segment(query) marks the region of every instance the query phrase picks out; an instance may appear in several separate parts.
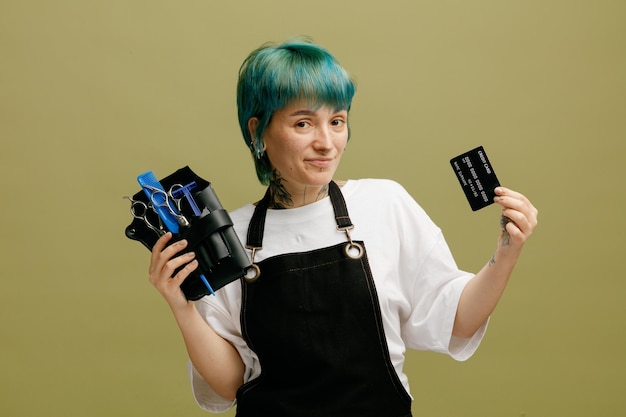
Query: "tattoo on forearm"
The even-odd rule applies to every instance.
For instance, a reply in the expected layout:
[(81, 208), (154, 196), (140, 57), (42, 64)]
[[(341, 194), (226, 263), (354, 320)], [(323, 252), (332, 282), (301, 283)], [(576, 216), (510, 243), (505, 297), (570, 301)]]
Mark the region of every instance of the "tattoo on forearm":
[(284, 186), (283, 182), (287, 181), (281, 177), (280, 173), (276, 169), (272, 173), (272, 178), (271, 178), (269, 187), (270, 187), (272, 195), (272, 199), (271, 208), (276, 209), (281, 209), (288, 208), (293, 206), (293, 201), (291, 196)]
[[(500, 239), (500, 243), (499, 243), (501, 247), (508, 246), (510, 245), (510, 235), (506, 228), (507, 224), (513, 220), (505, 216), (501, 216), (500, 220), (501, 234)], [(489, 261), (488, 266), (490, 267), (496, 263), (496, 251)]]
[(500, 220), (500, 224), (502, 232), (501, 239), (501, 246), (509, 246), (510, 244), (510, 235), (508, 231), (506, 230), (506, 226), (510, 221), (511, 223), (511, 219), (505, 216), (502, 216)]
[(501, 246), (509, 246), (510, 244), (510, 234), (506, 230), (502, 232), (501, 242)]

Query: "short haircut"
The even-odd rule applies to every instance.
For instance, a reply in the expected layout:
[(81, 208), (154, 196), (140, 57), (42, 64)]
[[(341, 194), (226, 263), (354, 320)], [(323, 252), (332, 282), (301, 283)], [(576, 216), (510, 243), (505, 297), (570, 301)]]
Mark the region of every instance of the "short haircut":
[[(259, 181), (264, 185), (268, 185), (272, 174), (269, 160), (263, 151), (263, 134), (270, 122), (273, 114), (296, 100), (304, 100), (316, 109), (325, 105), (336, 111), (345, 110), (349, 111), (356, 87), (352, 78), (329, 51), (307, 40), (298, 39), (275, 46), (267, 44), (253, 51), (244, 61), (240, 69), (237, 87), (237, 100), (239, 124), (245, 141), (252, 153)], [(258, 119), (255, 137), (251, 137), (247, 122), (254, 117)]]

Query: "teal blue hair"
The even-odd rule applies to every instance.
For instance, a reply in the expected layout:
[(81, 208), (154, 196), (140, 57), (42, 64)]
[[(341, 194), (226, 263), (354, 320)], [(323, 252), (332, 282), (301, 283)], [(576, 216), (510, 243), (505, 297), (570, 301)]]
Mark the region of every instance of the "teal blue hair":
[[(278, 46), (265, 45), (253, 51), (245, 60), (240, 68), (237, 89), (238, 118), (243, 137), (253, 156), (259, 181), (264, 185), (268, 185), (272, 174), (269, 160), (263, 151), (263, 135), (275, 112), (286, 107), (295, 100), (304, 100), (315, 109), (325, 105), (336, 111), (349, 110), (355, 91), (355, 83), (331, 53), (322, 47), (304, 40), (285, 42)], [(253, 139), (248, 128), (248, 121), (254, 117), (259, 120)]]

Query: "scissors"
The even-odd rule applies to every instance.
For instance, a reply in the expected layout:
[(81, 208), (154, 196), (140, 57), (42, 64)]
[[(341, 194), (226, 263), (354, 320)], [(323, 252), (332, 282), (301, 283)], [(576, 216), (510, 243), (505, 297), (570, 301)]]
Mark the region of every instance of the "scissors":
[(159, 227), (156, 226), (151, 223), (147, 216), (149, 206), (145, 203), (138, 200), (134, 200), (127, 196), (122, 197), (128, 200), (131, 202), (131, 206), (130, 211), (134, 218), (142, 220), (150, 230), (154, 231), (159, 237), (165, 233), (159, 218)]
[(180, 194), (182, 189), (185, 188), (180, 184), (173, 184), (168, 191), (168, 194), (175, 206), (175, 207), (180, 214), (181, 210), (181, 201), (183, 197), (183, 195), (177, 198), (175, 196)]
[(179, 225), (183, 227), (188, 227), (190, 224), (186, 217), (180, 213), (180, 198), (176, 199), (170, 195), (175, 187), (182, 187), (182, 185), (178, 184), (173, 185), (167, 193), (161, 189), (144, 184), (144, 188), (150, 189), (150, 199), (154, 207), (164, 207), (171, 215), (175, 217)]

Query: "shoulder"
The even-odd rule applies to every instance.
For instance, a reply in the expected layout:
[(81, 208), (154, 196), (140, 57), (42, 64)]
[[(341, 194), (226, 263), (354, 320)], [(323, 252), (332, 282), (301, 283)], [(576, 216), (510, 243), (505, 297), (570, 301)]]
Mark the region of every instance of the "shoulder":
[(382, 203), (399, 203), (406, 202), (412, 204), (416, 204), (414, 199), (402, 185), (394, 180), (388, 179), (366, 178), (346, 181), (344, 186), (342, 187), (342, 191), (348, 200), (353, 199), (371, 201), (376, 201)]
[(336, 181), (342, 188), (342, 190), (349, 193), (354, 192), (361, 193), (374, 191), (389, 194), (408, 194), (405, 188), (399, 183), (391, 179), (369, 178), (365, 178), (361, 179), (351, 179), (347, 181)]
[(422, 207), (407, 190), (404, 186), (394, 180), (367, 178), (369, 179), (348, 180), (342, 190), (344, 194), (349, 210), (363, 212), (376, 215), (379, 219), (385, 217), (393, 220), (399, 224), (418, 224), (422, 227), (431, 227), (435, 226), (429, 216)]
[(235, 224), (243, 221), (247, 221), (251, 218), (254, 211), (255, 206), (250, 203), (245, 205), (229, 212), (231, 218)]

